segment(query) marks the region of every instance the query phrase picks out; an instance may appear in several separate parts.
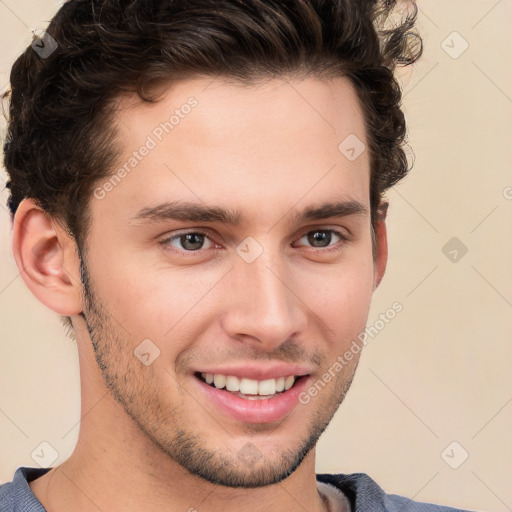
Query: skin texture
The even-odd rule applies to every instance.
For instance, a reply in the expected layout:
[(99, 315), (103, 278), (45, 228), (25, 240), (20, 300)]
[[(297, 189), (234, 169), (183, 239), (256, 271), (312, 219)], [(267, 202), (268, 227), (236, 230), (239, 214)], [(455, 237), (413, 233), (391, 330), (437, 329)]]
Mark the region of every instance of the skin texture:
[[(82, 415), (78, 445), (68, 460), (31, 484), (33, 491), (49, 512), (97, 510), (241, 510), (324, 510), (315, 481), (314, 446), (342, 401), (357, 366), (359, 353), (306, 405), (298, 403), (284, 419), (267, 423), (241, 422), (213, 405), (200, 388), (194, 369), (224, 364), (296, 363), (307, 367), (315, 383), (365, 328), (372, 294), (384, 274), (387, 256), (385, 220), (380, 220), (376, 232), (378, 252), (373, 260), (369, 209), (369, 156), (367, 150), (350, 162), (337, 147), (351, 133), (366, 143), (363, 118), (353, 86), (344, 78), (324, 82), (312, 77), (304, 79), (274, 79), (251, 87), (205, 77), (173, 84), (157, 104), (143, 104), (135, 96), (120, 97), (116, 117), (122, 149), (118, 162), (121, 168), (151, 136), (157, 143), (117, 184), (91, 200), (91, 227), (81, 263), (75, 242), (58, 223), (29, 200), (22, 201), (14, 223), (13, 252), (26, 283), (42, 303), (73, 320), (80, 358)], [(221, 222), (133, 220), (140, 210), (169, 201), (186, 201), (240, 211), (244, 219), (233, 227)], [(314, 205), (351, 199), (367, 207), (364, 214), (296, 222), (292, 214)], [(159, 141), (153, 130), (193, 97), (198, 103)], [(161, 353), (146, 367), (133, 352), (147, 338)], [(250, 264), (236, 250), (247, 237), (255, 239), (263, 252)], [(334, 229), (349, 237), (348, 241), (333, 235), (325, 248), (309, 234)], [(206, 232), (187, 247), (177, 234)], [(259, 454), (250, 464), (239, 456), (248, 446)]]

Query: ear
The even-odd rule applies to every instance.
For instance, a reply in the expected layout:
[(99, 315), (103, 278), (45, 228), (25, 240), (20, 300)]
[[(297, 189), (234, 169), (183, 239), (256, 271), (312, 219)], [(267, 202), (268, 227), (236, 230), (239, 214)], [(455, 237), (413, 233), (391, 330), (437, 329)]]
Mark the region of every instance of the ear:
[(82, 310), (81, 301), (81, 285), (78, 253), (74, 239), (66, 232), (58, 222), (38, 206), (33, 199), (24, 199), (19, 205), (14, 218), (12, 248), (15, 260), (24, 281), (28, 287), (40, 302), (61, 315), (72, 316), (79, 314)]
[(386, 200), (380, 203), (377, 214), (378, 212), (377, 222), (375, 230), (376, 246), (376, 255), (374, 265), (374, 283), (373, 290), (375, 290), (379, 285), (384, 275), (386, 269), (388, 254), (387, 233), (386, 222), (387, 211), (389, 204)]

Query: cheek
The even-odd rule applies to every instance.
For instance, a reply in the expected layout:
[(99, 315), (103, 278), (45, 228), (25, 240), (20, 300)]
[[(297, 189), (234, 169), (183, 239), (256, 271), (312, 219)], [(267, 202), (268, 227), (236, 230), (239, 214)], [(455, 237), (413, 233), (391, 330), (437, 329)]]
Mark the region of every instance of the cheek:
[(223, 265), (207, 268), (193, 265), (181, 268), (172, 268), (161, 263), (157, 265), (149, 265), (137, 257), (125, 257), (122, 264), (103, 258), (100, 265), (94, 267), (94, 285), (103, 304), (108, 311), (134, 340), (150, 338), (163, 352), (171, 345), (173, 353), (178, 352), (187, 344), (184, 334), (188, 332), (189, 338), (205, 326), (205, 307), (211, 307), (208, 297), (230, 267)]
[(345, 265), (335, 266), (306, 276), (298, 277), (296, 282), (301, 284), (297, 294), (311, 310), (316, 315), (324, 322), (328, 331), (327, 335), (330, 339), (335, 335), (337, 340), (346, 339), (351, 336), (357, 336), (365, 327), (373, 291), (373, 263), (371, 258), (366, 259), (362, 257), (358, 262), (353, 261)]

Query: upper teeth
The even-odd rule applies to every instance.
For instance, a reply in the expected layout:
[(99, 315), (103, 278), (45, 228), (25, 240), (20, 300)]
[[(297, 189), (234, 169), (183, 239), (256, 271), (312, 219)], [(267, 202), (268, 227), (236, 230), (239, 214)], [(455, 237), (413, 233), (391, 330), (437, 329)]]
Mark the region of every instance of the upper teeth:
[(225, 388), (229, 391), (238, 392), (250, 395), (270, 395), (290, 389), (293, 385), (295, 381), (295, 376), (281, 377), (274, 379), (269, 379), (260, 381), (246, 378), (240, 378), (233, 376), (227, 376), (219, 374), (201, 373), (202, 378), (209, 384), (213, 384), (217, 389)]

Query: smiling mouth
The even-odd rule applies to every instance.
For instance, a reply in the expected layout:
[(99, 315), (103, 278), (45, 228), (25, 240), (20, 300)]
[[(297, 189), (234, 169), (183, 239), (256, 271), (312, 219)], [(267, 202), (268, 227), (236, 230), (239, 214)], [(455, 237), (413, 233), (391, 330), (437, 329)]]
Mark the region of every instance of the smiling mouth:
[(263, 380), (258, 380), (246, 378), (239, 378), (235, 376), (196, 372), (195, 376), (208, 385), (219, 390), (226, 391), (238, 397), (250, 400), (267, 400), (283, 394), (290, 389), (295, 386), (298, 381), (304, 377), (291, 375), (286, 377), (281, 377)]

